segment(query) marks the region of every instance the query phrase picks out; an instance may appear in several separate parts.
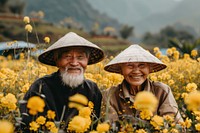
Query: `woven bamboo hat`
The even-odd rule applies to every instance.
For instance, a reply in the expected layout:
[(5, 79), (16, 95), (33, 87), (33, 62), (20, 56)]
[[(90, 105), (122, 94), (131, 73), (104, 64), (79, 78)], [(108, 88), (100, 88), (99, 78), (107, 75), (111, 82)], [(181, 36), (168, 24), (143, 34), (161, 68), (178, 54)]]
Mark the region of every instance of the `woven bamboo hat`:
[(54, 60), (54, 51), (60, 49), (71, 47), (79, 47), (88, 48), (90, 50), (90, 54), (88, 62), (88, 65), (93, 64), (94, 64), (101, 61), (104, 57), (104, 53), (102, 49), (96, 45), (92, 43), (80, 36), (75, 33), (71, 32), (70, 32), (64, 36), (57, 41), (43, 52), (43, 53), (38, 56), (38, 60), (43, 63), (48, 65), (55, 66), (56, 66), (56, 62)]
[(134, 45), (131, 45), (123, 51), (108, 63), (104, 68), (107, 71), (115, 73), (120, 73), (121, 71), (120, 65), (121, 63), (136, 62), (143, 62), (150, 63), (150, 67), (151, 67), (150, 73), (159, 71), (166, 68), (167, 66), (163, 63), (156, 57), (149, 52), (147, 51), (137, 44), (132, 44)]

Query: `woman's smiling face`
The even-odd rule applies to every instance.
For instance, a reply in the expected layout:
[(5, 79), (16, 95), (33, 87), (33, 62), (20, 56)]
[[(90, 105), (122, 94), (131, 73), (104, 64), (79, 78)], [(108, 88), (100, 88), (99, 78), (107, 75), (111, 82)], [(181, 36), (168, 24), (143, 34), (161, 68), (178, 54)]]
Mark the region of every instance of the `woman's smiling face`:
[(125, 63), (121, 64), (121, 73), (124, 77), (124, 78), (131, 86), (132, 87), (136, 87), (142, 85), (147, 78), (150, 72), (150, 65), (148, 63), (142, 62), (128, 62), (130, 63)]

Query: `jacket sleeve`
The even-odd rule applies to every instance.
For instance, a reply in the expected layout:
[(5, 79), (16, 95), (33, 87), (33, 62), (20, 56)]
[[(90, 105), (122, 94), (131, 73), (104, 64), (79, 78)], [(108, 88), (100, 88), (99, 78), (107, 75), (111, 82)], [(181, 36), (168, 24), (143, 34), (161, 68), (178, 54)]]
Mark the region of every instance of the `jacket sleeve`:
[(165, 85), (163, 90), (162, 88), (164, 87), (158, 88), (159, 90), (157, 94), (160, 96), (158, 96), (159, 100), (158, 114), (162, 116), (165, 115), (173, 115), (175, 116), (175, 120), (178, 121), (182, 121), (182, 118), (178, 109), (178, 106), (172, 92), (170, 87), (166, 85)]
[(98, 118), (100, 117), (101, 107), (102, 95), (97, 85), (94, 86), (96, 86), (95, 89), (96, 87), (96, 92), (94, 98), (95, 103), (94, 101), (94, 107), (95, 113)]
[(117, 112), (114, 108), (110, 102), (111, 95), (112, 91), (108, 90), (104, 91), (103, 90), (102, 95), (103, 95), (102, 106), (101, 116), (105, 122), (106, 121), (109, 120), (111, 123), (116, 121), (119, 120)]
[(28, 128), (29, 124), (33, 119), (34, 116), (30, 115), (28, 111), (27, 104), (26, 102), (27, 102), (29, 98), (33, 96), (38, 96), (39, 94), (39, 90), (41, 83), (41, 82), (42, 81), (38, 80), (36, 81), (31, 85), (29, 89), (26, 93), (23, 99), (25, 101), (27, 101), (24, 103), (20, 104), (19, 109), (20, 109), (20, 113), (22, 118), (21, 129), (22, 127), (23, 131), (28, 132), (28, 129), (25, 128)]

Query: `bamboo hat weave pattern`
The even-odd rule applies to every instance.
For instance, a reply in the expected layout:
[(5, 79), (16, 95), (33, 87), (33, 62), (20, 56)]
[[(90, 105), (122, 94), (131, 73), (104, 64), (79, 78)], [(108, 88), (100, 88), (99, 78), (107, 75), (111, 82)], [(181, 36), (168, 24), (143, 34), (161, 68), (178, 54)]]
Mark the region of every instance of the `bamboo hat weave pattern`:
[(104, 68), (107, 71), (115, 73), (120, 73), (121, 71), (120, 65), (121, 63), (136, 62), (143, 62), (150, 63), (150, 73), (159, 71), (166, 68), (167, 66), (163, 63), (156, 57), (149, 52), (147, 51), (137, 44), (132, 44), (134, 45), (131, 45), (123, 51), (108, 63)]
[(53, 66), (56, 66), (56, 62), (54, 60), (54, 51), (60, 49), (71, 47), (82, 47), (89, 48), (91, 52), (90, 53), (88, 64), (88, 65), (93, 64), (94, 64), (101, 61), (104, 57), (104, 53), (102, 49), (96, 45), (92, 43), (80, 36), (73, 32), (70, 32), (68, 33), (57, 41), (43, 52), (43, 53), (38, 56), (38, 60), (42, 63)]

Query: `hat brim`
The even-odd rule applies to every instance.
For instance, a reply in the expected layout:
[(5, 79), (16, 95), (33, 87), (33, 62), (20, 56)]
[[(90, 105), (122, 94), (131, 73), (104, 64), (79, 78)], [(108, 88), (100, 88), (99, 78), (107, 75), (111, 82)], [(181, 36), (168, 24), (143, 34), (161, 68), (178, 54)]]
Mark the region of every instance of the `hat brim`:
[[(105, 66), (104, 69), (105, 70), (109, 72), (121, 74), (121, 64), (125, 63), (129, 63), (127, 62), (120, 62), (122, 63), (118, 63), (107, 65)], [(167, 66), (164, 64), (154, 63), (150, 62), (146, 62), (144, 63), (149, 63), (150, 65), (150, 73), (157, 72), (162, 70), (166, 68)]]
[(91, 52), (89, 57), (88, 64), (89, 65), (97, 63), (103, 60), (105, 55), (104, 56), (104, 52), (100, 49), (96, 47), (85, 46), (81, 45), (76, 45), (72, 44), (74, 45), (69, 46), (71, 45), (61, 47), (54, 49), (44, 51), (43, 53), (38, 56), (38, 60), (42, 63), (53, 66), (56, 66), (56, 63), (54, 59), (54, 51), (65, 48), (66, 49), (70, 47), (81, 47), (85, 48), (90, 49)]

